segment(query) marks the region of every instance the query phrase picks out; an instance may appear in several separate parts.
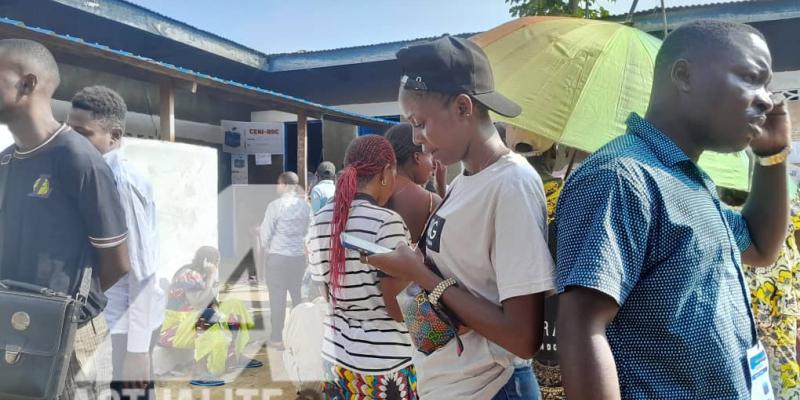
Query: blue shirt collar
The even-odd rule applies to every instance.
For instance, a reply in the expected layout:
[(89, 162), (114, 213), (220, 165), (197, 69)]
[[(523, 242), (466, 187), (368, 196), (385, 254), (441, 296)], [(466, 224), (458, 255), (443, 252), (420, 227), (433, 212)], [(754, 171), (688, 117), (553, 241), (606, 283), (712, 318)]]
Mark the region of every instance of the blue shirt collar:
[(668, 167), (673, 167), (679, 164), (685, 164), (689, 169), (697, 174), (697, 178), (701, 179), (713, 197), (717, 200), (716, 185), (707, 173), (694, 162), (679, 148), (676, 143), (648, 121), (635, 113), (631, 113), (626, 122), (628, 127), (627, 133), (635, 135), (643, 140), (648, 146), (658, 160)]
[(682, 162), (691, 161), (688, 157), (672, 140), (656, 127), (636, 113), (631, 113), (626, 121), (628, 134), (633, 134), (645, 141), (650, 149), (662, 163), (670, 167)]

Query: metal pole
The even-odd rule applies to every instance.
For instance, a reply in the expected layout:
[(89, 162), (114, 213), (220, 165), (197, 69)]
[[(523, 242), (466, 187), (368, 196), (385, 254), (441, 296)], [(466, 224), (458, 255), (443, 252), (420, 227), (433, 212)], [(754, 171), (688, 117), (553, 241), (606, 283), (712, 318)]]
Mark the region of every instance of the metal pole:
[(577, 153), (577, 149), (573, 149), (572, 156), (571, 156), (569, 164), (564, 177), (564, 181), (569, 176), (574, 166), (575, 160)]
[(633, 19), (633, 15), (635, 11), (638, 4), (638, 0), (633, 0), (630, 10), (626, 19), (626, 24), (628, 24), (632, 25)]
[(666, 14), (665, 1), (661, 0), (662, 15), (663, 21), (663, 29), (664, 37), (665, 39), (668, 33), (668, 27)]

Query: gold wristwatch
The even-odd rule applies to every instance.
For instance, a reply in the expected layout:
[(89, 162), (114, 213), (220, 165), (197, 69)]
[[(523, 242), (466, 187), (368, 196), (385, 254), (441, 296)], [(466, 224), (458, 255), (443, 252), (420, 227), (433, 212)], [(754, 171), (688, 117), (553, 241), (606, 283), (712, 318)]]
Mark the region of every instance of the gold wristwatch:
[(437, 306), (440, 299), (444, 292), (449, 288), (457, 284), (457, 281), (453, 278), (449, 278), (436, 285), (433, 291), (429, 293), (428, 298), (429, 301), (432, 305)]
[(761, 166), (772, 166), (780, 164), (786, 161), (791, 151), (791, 146), (787, 146), (779, 152), (775, 154), (768, 156), (760, 156), (756, 155), (756, 163)]

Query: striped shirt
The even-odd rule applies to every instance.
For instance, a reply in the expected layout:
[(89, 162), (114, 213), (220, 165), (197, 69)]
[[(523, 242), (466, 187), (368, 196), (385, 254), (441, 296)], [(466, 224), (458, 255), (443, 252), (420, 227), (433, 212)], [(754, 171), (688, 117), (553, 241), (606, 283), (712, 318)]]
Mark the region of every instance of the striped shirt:
[(304, 241), (311, 218), (310, 206), (303, 196), (295, 192), (287, 192), (269, 204), (260, 228), (261, 238), (268, 253), (282, 255), (290, 257), (303, 256), (305, 252)]
[[(346, 270), (341, 286), (335, 295), (329, 290), (328, 297), (336, 299), (326, 320), (325, 338), (322, 350), (324, 359), (361, 374), (384, 374), (393, 372), (411, 365), (412, 347), (405, 324), (394, 321), (388, 314), (379, 284), (378, 269), (361, 263), (357, 251), (346, 250)], [(408, 243), (410, 239), (408, 231), (401, 217), (393, 211), (376, 206), (367, 196), (357, 195), (351, 206), (346, 232), (357, 237), (393, 249), (400, 243)], [(330, 237), (334, 203), (329, 203), (317, 213), (309, 234), (310, 260), (312, 279), (326, 284), (330, 284)]]

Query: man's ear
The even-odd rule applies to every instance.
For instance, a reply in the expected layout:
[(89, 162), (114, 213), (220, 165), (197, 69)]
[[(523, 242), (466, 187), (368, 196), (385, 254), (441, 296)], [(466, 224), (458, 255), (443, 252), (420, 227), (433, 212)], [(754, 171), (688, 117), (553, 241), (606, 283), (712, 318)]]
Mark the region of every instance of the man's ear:
[(36, 75), (30, 73), (23, 76), (20, 83), (21, 85), (20, 92), (24, 95), (29, 95), (34, 92), (34, 91), (38, 85), (38, 79)]
[(691, 83), (690, 62), (685, 59), (678, 59), (672, 66), (670, 73), (671, 80), (676, 87), (682, 92), (687, 92), (691, 90)]
[(124, 135), (124, 134), (121, 128), (116, 127), (111, 130), (111, 135), (112, 143), (116, 144), (117, 143), (121, 140)]

